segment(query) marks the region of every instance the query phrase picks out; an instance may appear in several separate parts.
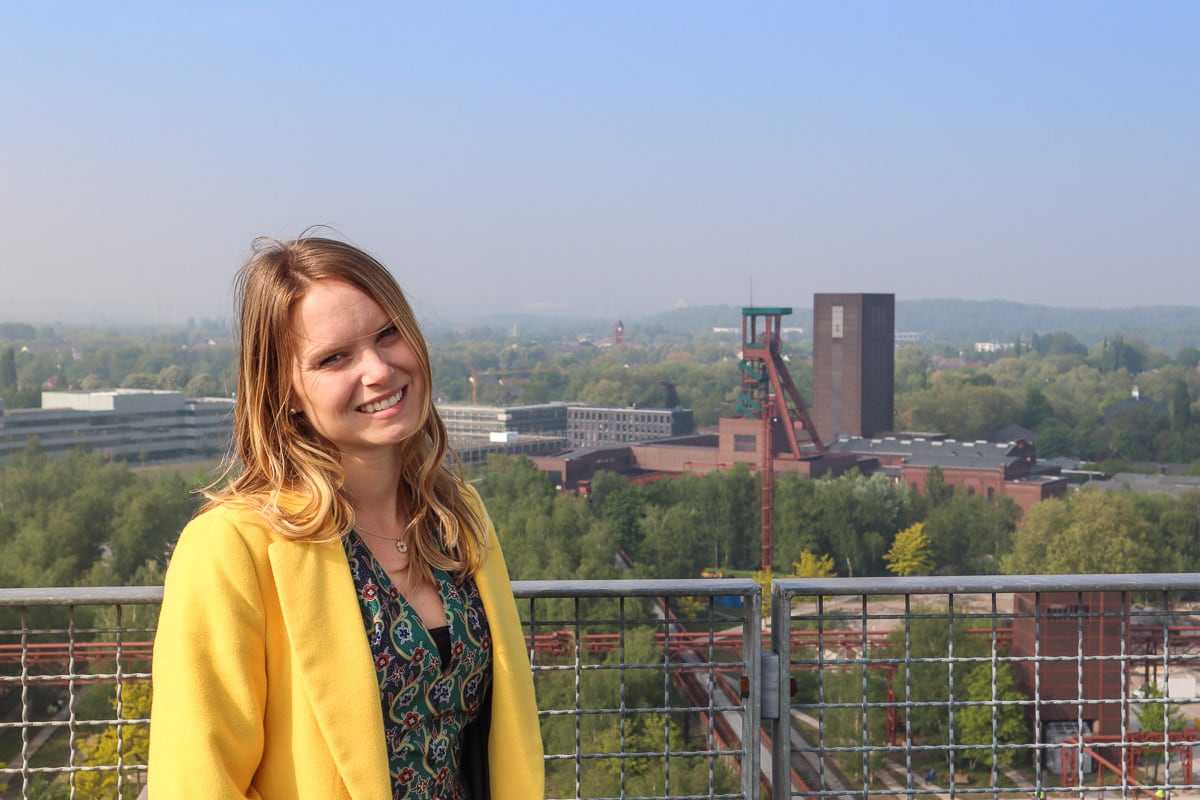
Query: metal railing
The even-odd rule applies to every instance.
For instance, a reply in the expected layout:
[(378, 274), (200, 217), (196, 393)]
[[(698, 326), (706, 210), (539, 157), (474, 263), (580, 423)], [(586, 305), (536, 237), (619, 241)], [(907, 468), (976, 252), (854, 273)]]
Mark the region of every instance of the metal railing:
[(162, 593), (162, 587), (113, 587), (89, 589), (0, 589), (0, 797), (40, 798), (77, 797), (115, 798), (134, 797), (144, 781), (149, 720), (150, 645)]
[[(1077, 800), (1194, 793), (1193, 754), (1200, 741), (1194, 720), (1200, 620), (1190, 601), (1200, 595), (1200, 574), (959, 578), (778, 580), (767, 597), (749, 580), (515, 582), (514, 588), (528, 638), (541, 717), (549, 798), (755, 798), (988, 795), (1009, 798), (1053, 795)], [(161, 587), (0, 590), (0, 798), (133, 798), (145, 781), (150, 650)]]
[(762, 774), (759, 713), (761, 626), (761, 587), (745, 579), (686, 581), (567, 581), (516, 583), (518, 603), (531, 631), (535, 689), (542, 716), (549, 796), (579, 798), (756, 798)]
[(772, 649), (780, 655), (774, 682), (797, 682), (792, 699), (781, 693), (772, 721), (775, 786), (793, 783), (790, 792), (776, 791), (774, 797), (966, 795), (1152, 798), (1198, 790), (1191, 759), (1200, 736), (1195, 724), (1196, 671), (1200, 657), (1200, 619), (1192, 602), (1200, 589), (1200, 574), (886, 579), (778, 580), (772, 587)]

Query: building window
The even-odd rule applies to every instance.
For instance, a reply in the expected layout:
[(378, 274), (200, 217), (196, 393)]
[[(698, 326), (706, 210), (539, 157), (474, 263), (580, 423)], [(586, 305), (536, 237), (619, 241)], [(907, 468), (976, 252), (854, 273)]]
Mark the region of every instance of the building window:
[(740, 434), (734, 434), (734, 452), (757, 452), (757, 439), (756, 435)]

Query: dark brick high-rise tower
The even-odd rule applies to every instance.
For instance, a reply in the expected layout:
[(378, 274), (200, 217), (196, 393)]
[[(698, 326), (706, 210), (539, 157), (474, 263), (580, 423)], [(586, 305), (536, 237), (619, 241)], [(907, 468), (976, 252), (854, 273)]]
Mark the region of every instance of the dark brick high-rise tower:
[(813, 422), (824, 442), (829, 443), (839, 434), (869, 437), (893, 431), (894, 397), (895, 298), (893, 294), (839, 294), (814, 294), (813, 322)]

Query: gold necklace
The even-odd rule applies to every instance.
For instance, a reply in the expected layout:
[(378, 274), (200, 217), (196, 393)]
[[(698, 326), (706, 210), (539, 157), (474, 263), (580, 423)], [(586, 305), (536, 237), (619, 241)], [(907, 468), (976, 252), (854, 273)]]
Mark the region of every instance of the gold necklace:
[(376, 538), (392, 542), (398, 553), (405, 554), (409, 553), (409, 544), (402, 536), (398, 538), (381, 535), (367, 530), (360, 525), (356, 523), (354, 528), (358, 533), (367, 535)]

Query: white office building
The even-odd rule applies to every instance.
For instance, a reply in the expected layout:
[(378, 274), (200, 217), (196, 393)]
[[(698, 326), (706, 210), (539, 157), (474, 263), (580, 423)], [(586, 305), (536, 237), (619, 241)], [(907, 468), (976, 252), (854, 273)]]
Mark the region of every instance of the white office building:
[(219, 457), (227, 451), (231, 442), (233, 400), (228, 398), (187, 398), (179, 391), (116, 389), (100, 391), (47, 391), (42, 393), (42, 408), (6, 410), (0, 402), (0, 463), (6, 463), (12, 454), (21, 452), (35, 436), (44, 452), (56, 457), (77, 446), (83, 446), (112, 459), (138, 462)]

